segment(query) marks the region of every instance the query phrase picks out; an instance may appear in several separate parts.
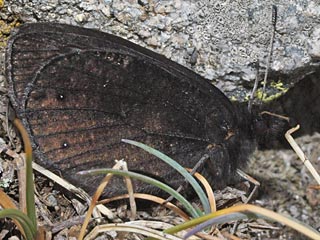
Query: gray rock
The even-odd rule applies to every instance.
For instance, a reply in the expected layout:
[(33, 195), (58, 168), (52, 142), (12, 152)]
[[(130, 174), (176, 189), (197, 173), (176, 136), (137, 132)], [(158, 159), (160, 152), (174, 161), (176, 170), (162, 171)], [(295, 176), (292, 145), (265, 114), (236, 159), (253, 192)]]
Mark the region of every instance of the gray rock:
[[(199, 0), (193, 1), (169, 0), (161, 1), (157, 0), (143, 1), (133, 0), (123, 1), (117, 0), (61, 1), (46, 0), (40, 1), (24, 1), (8, 0), (5, 2), (7, 14), (19, 15), (24, 22), (47, 21), (61, 22), (98, 29), (119, 35), (162, 54), (192, 69), (207, 78), (211, 80), (227, 94), (242, 100), (250, 93), (257, 70), (252, 66), (259, 60), (261, 79), (267, 66), (270, 41), (273, 31), (271, 18), (272, 14), (272, 1), (244, 0), (231, 1), (227, 0)], [(315, 72), (319, 65), (318, 60), (320, 56), (320, 6), (317, 0), (288, 2), (284, 0), (278, 0), (276, 4), (278, 10), (275, 36), (274, 40), (269, 83), (281, 81), (282, 90), (273, 89), (268, 83), (269, 94), (280, 94), (310, 73)], [(193, 53), (190, 49), (196, 49), (196, 60)], [(242, 92), (239, 96), (235, 92)]]

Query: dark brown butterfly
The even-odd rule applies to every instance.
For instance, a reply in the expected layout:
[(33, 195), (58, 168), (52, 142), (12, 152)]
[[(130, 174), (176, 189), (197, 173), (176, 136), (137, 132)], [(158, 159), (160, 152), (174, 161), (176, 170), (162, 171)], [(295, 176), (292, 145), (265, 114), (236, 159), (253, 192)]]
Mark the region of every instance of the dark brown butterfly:
[[(48, 23), (24, 24), (9, 39), (6, 60), (6, 73), (9, 86), (9, 96), (17, 115), (23, 122), (31, 137), (36, 161), (49, 169), (58, 170), (64, 178), (92, 193), (98, 185), (100, 177), (79, 177), (76, 173), (81, 170), (97, 168), (112, 167), (115, 159), (124, 159), (128, 161), (129, 170), (143, 172), (162, 180), (174, 187), (180, 186), (184, 179), (162, 161), (138, 148), (121, 142), (123, 138), (142, 142), (163, 152), (179, 162), (182, 166), (192, 168), (205, 153), (210, 156), (201, 170), (214, 187), (219, 187), (233, 180), (235, 169), (246, 162), (248, 154), (254, 149), (253, 126), (250, 114), (244, 110), (240, 111), (228, 99), (224, 94), (205, 79), (188, 69), (169, 60), (162, 56), (123, 39), (103, 32), (66, 25)], [(112, 195), (125, 192), (123, 180), (118, 177), (106, 191)], [(153, 192), (153, 188), (144, 184), (136, 182), (136, 192)]]

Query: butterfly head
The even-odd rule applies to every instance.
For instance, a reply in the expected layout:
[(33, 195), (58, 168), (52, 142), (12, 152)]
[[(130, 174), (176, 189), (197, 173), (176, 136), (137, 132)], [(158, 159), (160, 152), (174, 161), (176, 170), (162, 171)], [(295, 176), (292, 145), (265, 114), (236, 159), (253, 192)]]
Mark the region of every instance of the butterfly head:
[(276, 148), (285, 144), (285, 135), (286, 131), (290, 129), (293, 125), (292, 120), (287, 117), (264, 111), (259, 113), (254, 117), (253, 122), (253, 128), (259, 148), (265, 149)]

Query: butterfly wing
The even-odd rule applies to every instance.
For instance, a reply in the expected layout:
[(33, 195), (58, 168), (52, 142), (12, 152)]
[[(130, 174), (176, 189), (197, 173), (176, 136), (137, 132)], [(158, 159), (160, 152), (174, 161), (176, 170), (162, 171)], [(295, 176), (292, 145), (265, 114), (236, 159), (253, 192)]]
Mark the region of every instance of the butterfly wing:
[[(227, 139), (231, 132), (236, 133), (238, 125), (236, 111), (228, 99), (216, 88), (200, 76), (160, 55), (118, 37), (97, 31), (65, 25), (46, 23), (22, 25), (10, 39), (6, 59), (10, 98), (18, 116), (23, 122), (30, 135), (37, 161), (46, 167), (59, 170), (63, 177), (90, 192), (94, 191), (97, 185), (97, 178), (92, 176), (79, 178), (75, 172), (85, 169), (112, 167), (115, 159), (126, 159), (130, 170), (144, 172), (164, 180), (173, 186), (178, 186), (184, 180), (164, 163), (147, 153), (135, 147), (121, 142), (123, 138), (142, 142), (163, 152), (182, 164), (183, 166), (192, 168), (206, 151), (208, 145), (222, 145)], [(124, 191), (122, 180), (114, 180), (114, 184), (108, 190), (110, 194)], [(136, 191), (146, 191), (146, 185), (136, 182)], [(233, 164), (229, 159), (219, 165)]]

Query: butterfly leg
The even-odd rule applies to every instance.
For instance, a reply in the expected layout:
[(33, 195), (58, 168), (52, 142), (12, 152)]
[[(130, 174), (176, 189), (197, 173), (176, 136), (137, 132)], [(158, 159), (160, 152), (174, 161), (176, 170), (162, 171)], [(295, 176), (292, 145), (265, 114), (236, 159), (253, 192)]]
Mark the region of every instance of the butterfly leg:
[[(190, 174), (193, 175), (200, 169), (202, 169), (206, 161), (207, 160), (209, 159), (209, 155), (208, 154), (204, 154), (201, 158), (196, 164), (191, 171)], [(185, 179), (183, 183), (175, 190), (179, 193), (185, 188), (187, 188), (188, 183)], [(173, 200), (173, 196), (171, 196), (167, 198), (163, 204), (164, 204)]]
[[(257, 191), (260, 186), (260, 182), (255, 179), (246, 173), (239, 169), (237, 169), (237, 173), (244, 179), (249, 182), (249, 183), (254, 184), (254, 188), (252, 189), (250, 194), (249, 195), (243, 202), (246, 204), (250, 202), (254, 195)], [(231, 233), (234, 234), (236, 232), (239, 222), (240, 221), (236, 221), (234, 224), (233, 229), (232, 227)]]

